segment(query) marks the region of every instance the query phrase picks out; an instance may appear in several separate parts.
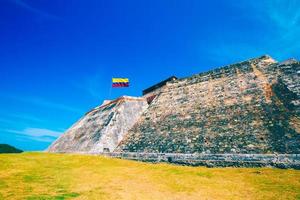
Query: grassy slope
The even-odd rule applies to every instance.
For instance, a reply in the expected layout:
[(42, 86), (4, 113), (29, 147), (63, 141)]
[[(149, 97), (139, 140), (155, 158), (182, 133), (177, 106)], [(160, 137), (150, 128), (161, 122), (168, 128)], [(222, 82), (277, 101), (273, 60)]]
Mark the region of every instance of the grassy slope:
[(25, 153), (21, 154), (4, 154), (0, 155), (0, 199), (96, 199), (152, 199), (156, 200), (161, 199), (238, 199), (300, 199), (300, 171), (294, 170), (286, 170), (262, 168), (219, 168), (189, 167), (164, 164), (154, 164), (108, 158), (104, 158), (99, 156), (75, 155), (65, 155), (41, 153)]

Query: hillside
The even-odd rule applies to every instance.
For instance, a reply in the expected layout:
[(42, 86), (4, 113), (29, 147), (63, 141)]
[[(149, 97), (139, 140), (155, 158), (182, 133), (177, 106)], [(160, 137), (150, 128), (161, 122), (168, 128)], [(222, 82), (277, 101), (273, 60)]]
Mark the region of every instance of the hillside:
[(24, 153), (15, 155), (7, 154), (0, 155), (0, 199), (10, 200), (37, 199), (89, 199), (118, 200), (147, 199), (160, 200), (183, 199), (190, 200), (209, 199), (236, 200), (240, 199), (255, 200), (281, 199), (288, 200), (293, 200), (300, 197), (300, 170), (287, 170), (264, 168), (214, 168), (196, 167), (178, 166), (166, 164), (153, 164), (117, 159), (107, 158), (100, 156), (61, 154), (37, 153)]
[(0, 153), (19, 153), (23, 152), (23, 151), (12, 146), (7, 144), (0, 144)]

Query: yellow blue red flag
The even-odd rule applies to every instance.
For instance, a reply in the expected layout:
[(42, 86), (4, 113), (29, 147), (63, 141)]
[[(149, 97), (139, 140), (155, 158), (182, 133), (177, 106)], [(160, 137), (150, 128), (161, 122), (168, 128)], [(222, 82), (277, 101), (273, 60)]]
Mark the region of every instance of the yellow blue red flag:
[(129, 87), (129, 79), (127, 78), (112, 78), (112, 87)]

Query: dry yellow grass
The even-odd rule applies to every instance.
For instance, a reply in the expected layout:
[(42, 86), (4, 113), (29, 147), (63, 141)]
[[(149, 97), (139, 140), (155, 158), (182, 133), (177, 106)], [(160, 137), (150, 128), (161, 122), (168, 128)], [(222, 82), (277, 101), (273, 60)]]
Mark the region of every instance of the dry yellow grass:
[(146, 199), (160, 200), (167, 199), (177, 200), (192, 199), (198, 200), (205, 199), (264, 199), (300, 199), (300, 171), (263, 168), (216, 168), (194, 167), (179, 166), (166, 164), (153, 164), (95, 156), (39, 153), (25, 153), (21, 154), (6, 154), (0, 155), (0, 199), (26, 199), (30, 200), (41, 199), (129, 199), (135, 199), (139, 200)]

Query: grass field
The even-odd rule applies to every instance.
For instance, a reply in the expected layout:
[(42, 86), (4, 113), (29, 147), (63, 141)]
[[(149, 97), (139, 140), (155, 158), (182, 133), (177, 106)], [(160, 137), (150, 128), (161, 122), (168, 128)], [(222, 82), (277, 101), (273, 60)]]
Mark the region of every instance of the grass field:
[(176, 199), (180, 200), (189, 199), (279, 199), (300, 199), (300, 171), (294, 170), (287, 170), (264, 168), (216, 168), (194, 167), (179, 166), (166, 164), (154, 164), (108, 158), (97, 156), (58, 154), (38, 153), (24, 153), (20, 154), (0, 154), (0, 199), (26, 199), (30, 200), (41, 199), (138, 199), (151, 199), (155, 200), (168, 199)]

